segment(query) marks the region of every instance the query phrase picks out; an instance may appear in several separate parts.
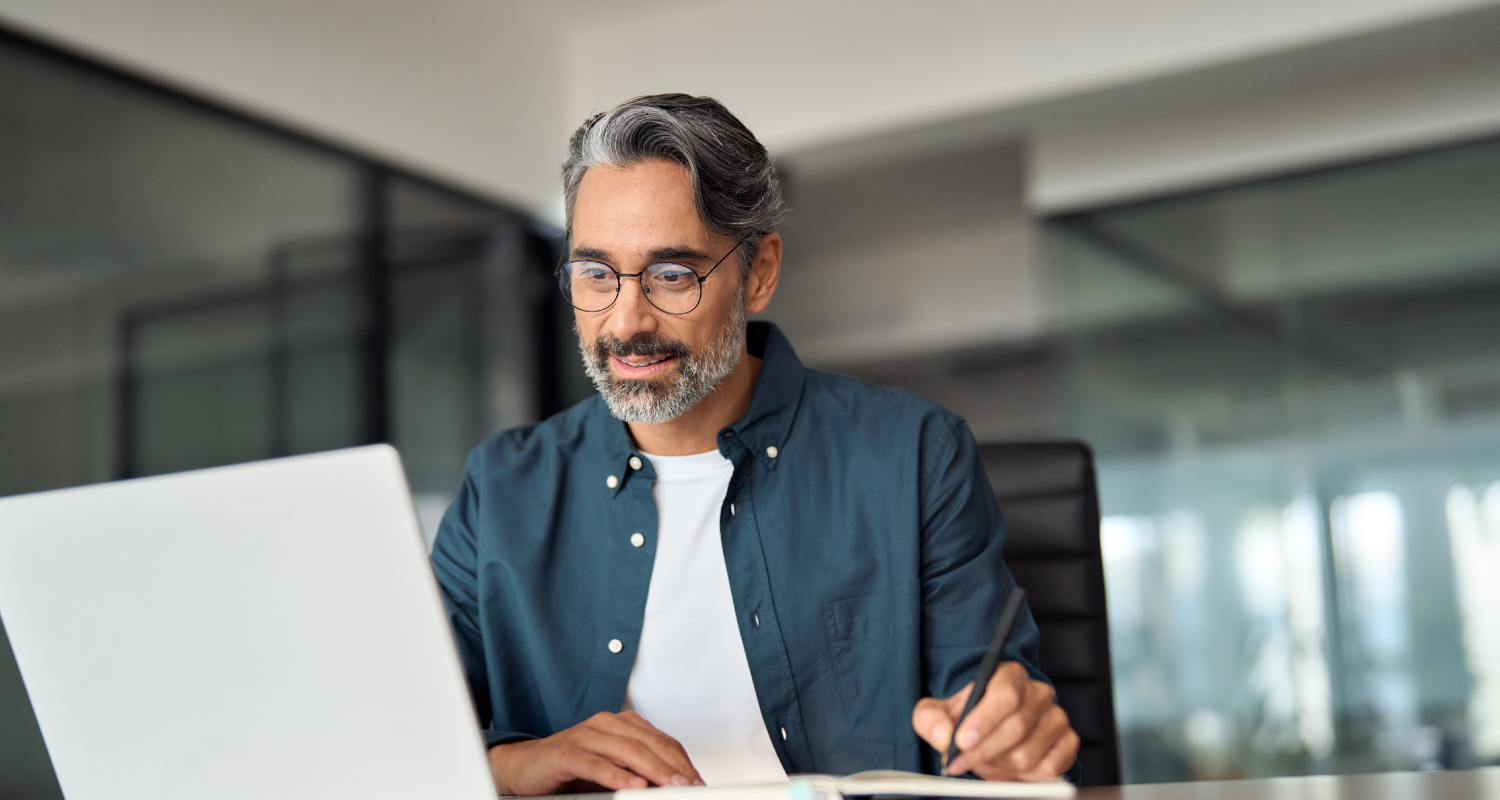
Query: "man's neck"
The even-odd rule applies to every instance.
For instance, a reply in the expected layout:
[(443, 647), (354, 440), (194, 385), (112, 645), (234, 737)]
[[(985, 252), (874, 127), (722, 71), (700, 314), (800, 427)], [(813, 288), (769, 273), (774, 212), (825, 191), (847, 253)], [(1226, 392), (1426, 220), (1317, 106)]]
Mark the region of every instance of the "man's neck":
[(629, 430), (638, 448), (644, 453), (667, 456), (692, 455), (717, 450), (717, 432), (748, 412), (753, 391), (761, 366), (761, 359), (745, 351), (737, 364), (716, 389), (678, 417), (660, 424), (628, 423)]

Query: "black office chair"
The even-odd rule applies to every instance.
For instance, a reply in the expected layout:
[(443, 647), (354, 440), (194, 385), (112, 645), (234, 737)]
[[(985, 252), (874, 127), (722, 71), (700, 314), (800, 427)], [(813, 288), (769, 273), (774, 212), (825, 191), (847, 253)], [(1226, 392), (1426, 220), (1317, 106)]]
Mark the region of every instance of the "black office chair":
[(1040, 666), (1056, 686), (1058, 699), (1082, 741), (1080, 756), (1084, 785), (1112, 785), (1120, 783), (1119, 754), (1113, 704), (1104, 581), (1099, 532), (1099, 512), (1092, 451), (1082, 442), (989, 443), (980, 447), (981, 457), (1008, 527), (1004, 556), (1018, 583), (1027, 591), (1030, 607), (1040, 630)]

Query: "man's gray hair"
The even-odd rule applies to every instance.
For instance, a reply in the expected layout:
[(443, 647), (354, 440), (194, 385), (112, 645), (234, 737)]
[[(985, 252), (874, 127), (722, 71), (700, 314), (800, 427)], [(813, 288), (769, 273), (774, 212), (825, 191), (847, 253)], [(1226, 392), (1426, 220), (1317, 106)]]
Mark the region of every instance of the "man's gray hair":
[(781, 182), (763, 144), (717, 100), (678, 93), (637, 97), (589, 118), (572, 136), (562, 171), (566, 205), (567, 231), (571, 234), (574, 205), (581, 180), (588, 169), (606, 164), (624, 168), (652, 160), (668, 160), (683, 166), (689, 173), (700, 218), (712, 232), (745, 242), (740, 249), (741, 275), (747, 273), (763, 236), (773, 231), (785, 212)]

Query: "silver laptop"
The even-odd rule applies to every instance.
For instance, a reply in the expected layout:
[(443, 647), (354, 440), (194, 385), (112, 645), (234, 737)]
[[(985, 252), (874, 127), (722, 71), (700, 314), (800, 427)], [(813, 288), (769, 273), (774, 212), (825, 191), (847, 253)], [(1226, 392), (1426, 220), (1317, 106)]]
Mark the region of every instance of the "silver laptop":
[(63, 791), (69, 800), (171, 800), (177, 798), (491, 800), (495, 797), (477, 725), (397, 454), (391, 447), (378, 446), (0, 499), (0, 612)]

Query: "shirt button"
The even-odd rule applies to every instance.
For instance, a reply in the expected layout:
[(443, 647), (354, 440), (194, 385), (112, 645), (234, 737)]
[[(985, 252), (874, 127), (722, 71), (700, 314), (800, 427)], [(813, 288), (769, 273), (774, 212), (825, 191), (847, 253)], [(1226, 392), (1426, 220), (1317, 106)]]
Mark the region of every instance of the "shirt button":
[(636, 532), (631, 535), (630, 541), (633, 546), (638, 548), (643, 546), (645, 542), (645, 538), (642, 533)]
[(621, 640), (617, 639), (611, 639), (607, 646), (610, 652), (618, 654), (623, 650), (623, 644)]
[(781, 736), (785, 741), (787, 738), (787, 730), (783, 727), (780, 730)]
[(637, 456), (632, 456), (629, 460), (629, 464), (632, 469), (636, 470), (640, 470), (642, 467), (642, 461)]
[(619, 482), (617, 477), (613, 475), (607, 476), (606, 483), (607, 487), (612, 489), (617, 487)]
[(779, 450), (774, 446), (769, 446), (766, 450), (767, 456), (773, 459), (777, 457)]

